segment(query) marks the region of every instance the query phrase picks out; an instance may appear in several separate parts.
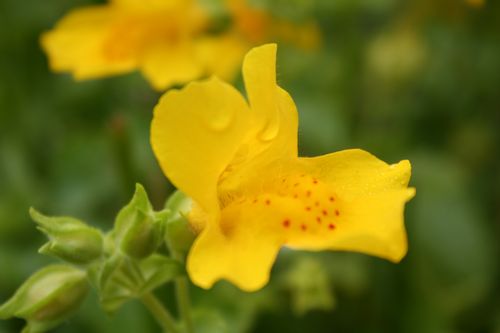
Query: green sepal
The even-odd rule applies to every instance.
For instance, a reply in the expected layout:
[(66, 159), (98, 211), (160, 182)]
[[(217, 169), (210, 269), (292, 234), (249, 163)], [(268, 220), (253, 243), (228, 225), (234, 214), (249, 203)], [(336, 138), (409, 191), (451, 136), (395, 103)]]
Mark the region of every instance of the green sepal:
[(138, 259), (145, 258), (152, 254), (158, 247), (162, 241), (163, 228), (163, 224), (156, 220), (152, 212), (144, 212), (139, 209), (135, 211), (134, 221), (130, 225), (121, 242), (121, 248), (123, 252), (132, 257)]
[(101, 268), (99, 276), (99, 290), (101, 306), (107, 313), (112, 313), (119, 309), (126, 301), (135, 298), (139, 298), (145, 293), (149, 292), (166, 283), (171, 281), (185, 273), (183, 265), (178, 261), (162, 255), (154, 254), (145, 259), (138, 261), (119, 254), (117, 254), (108, 259)]
[(85, 272), (76, 268), (64, 265), (50, 265), (40, 270), (34, 274), (27, 280), (23, 284), (7, 302), (0, 306), (0, 319), (6, 319), (12, 317), (22, 318), (27, 320), (27, 325), (23, 331), (32, 333), (39, 332), (44, 332), (56, 326), (60, 323), (68, 318), (81, 304), (88, 292), (89, 288)]
[(164, 228), (164, 221), (157, 218), (152, 208), (152, 206), (144, 189), (141, 184), (136, 184), (136, 189), (132, 200), (119, 212), (115, 221), (115, 226), (113, 232), (117, 243), (122, 252), (133, 258), (138, 259), (145, 258), (152, 254), (159, 246), (163, 240)]
[(89, 264), (100, 258), (103, 252), (103, 237), (101, 232), (97, 229), (89, 226), (80, 220), (70, 217), (49, 217), (40, 213), (33, 208), (30, 208), (29, 214), (37, 224), (37, 228), (41, 231), (48, 237), (49, 241), (39, 249), (40, 253), (57, 257), (62, 260), (72, 264), (81, 265)]
[(102, 264), (101, 269), (98, 275), (98, 291), (99, 293), (101, 306), (106, 313), (112, 314), (122, 306), (125, 302), (134, 297), (135, 294), (138, 287), (136, 279), (130, 277), (130, 275), (124, 272), (124, 261), (128, 259), (119, 252), (117, 252), (112, 256), (110, 257)]
[(165, 208), (171, 211), (171, 218), (177, 218), (188, 213), (192, 207), (192, 200), (188, 197), (182, 192), (177, 189), (167, 200), (165, 204)]
[(187, 254), (193, 243), (195, 238), (195, 234), (190, 226), (187, 216), (191, 209), (192, 205), (192, 200), (180, 191), (175, 191), (166, 202), (166, 209), (171, 212), (166, 224), (166, 228), (165, 239), (170, 250), (175, 254), (183, 256)]
[(140, 267), (145, 277), (145, 281), (141, 288), (140, 293), (142, 294), (150, 292), (164, 284), (174, 280), (176, 278), (185, 275), (185, 270), (182, 264), (178, 261), (168, 257), (159, 254), (155, 254), (141, 262)]

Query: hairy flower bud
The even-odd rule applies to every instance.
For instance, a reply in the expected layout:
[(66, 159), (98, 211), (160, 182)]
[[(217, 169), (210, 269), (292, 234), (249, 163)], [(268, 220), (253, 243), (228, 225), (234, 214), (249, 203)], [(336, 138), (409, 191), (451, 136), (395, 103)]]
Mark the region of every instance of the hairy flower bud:
[(27, 320), (27, 325), (23, 332), (30, 333), (43, 332), (52, 328), (68, 318), (80, 305), (87, 293), (89, 288), (85, 272), (73, 267), (62, 265), (51, 265), (40, 270), (31, 276), (16, 292), (12, 298), (0, 306), (0, 319), (6, 319), (12, 317), (22, 318)]
[(38, 225), (38, 229), (42, 231), (49, 238), (49, 242), (42, 246), (38, 251), (41, 253), (55, 256), (67, 262), (74, 264), (88, 264), (99, 258), (103, 251), (103, 238), (101, 232), (72, 217), (52, 217), (44, 216), (31, 207), (30, 212), (31, 217)]
[(154, 212), (144, 189), (140, 184), (137, 184), (135, 193), (130, 203), (121, 210), (116, 218), (114, 231), (116, 239), (122, 251), (129, 256), (136, 259), (146, 258), (154, 252), (161, 243), (163, 236), (163, 223), (162, 219), (157, 218)]
[(170, 249), (174, 252), (179, 254), (184, 255), (188, 252), (195, 238), (195, 234), (189, 224), (187, 217), (192, 207), (192, 200), (183, 193), (177, 190), (169, 199), (166, 204), (166, 209), (170, 211), (170, 215), (166, 227), (166, 240)]

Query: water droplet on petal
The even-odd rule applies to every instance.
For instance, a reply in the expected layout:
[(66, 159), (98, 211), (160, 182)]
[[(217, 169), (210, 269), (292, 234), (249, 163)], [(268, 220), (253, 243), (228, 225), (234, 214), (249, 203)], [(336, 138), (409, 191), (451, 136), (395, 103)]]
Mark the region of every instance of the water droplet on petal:
[(218, 131), (222, 131), (229, 127), (233, 119), (235, 114), (235, 110), (231, 108), (221, 108), (219, 112), (211, 114), (209, 119), (208, 117), (207, 121), (209, 126), (212, 130)]
[(273, 115), (268, 118), (262, 130), (258, 133), (258, 138), (263, 141), (269, 141), (274, 139), (278, 134), (280, 128), (278, 111), (277, 113), (277, 111)]

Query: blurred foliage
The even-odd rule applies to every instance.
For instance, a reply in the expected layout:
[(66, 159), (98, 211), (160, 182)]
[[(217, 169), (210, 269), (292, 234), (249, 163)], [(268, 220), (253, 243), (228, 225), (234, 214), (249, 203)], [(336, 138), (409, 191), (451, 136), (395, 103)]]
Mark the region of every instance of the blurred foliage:
[[(294, 20), (315, 17), (323, 32), (323, 46), (315, 52), (300, 51), (281, 45), (278, 53), (278, 80), (295, 98), (300, 114), (300, 149), (303, 155), (313, 155), (353, 147), (364, 148), (390, 163), (406, 158), (412, 160), (417, 197), (407, 205), (406, 217), (410, 244), (409, 256), (399, 265), (356, 254), (281, 252), (270, 285), (258, 293), (244, 294), (225, 282), (208, 291), (193, 288), (195, 311), (200, 332), (413, 332), (417, 333), (500, 332), (500, 172), (500, 1), (491, 1), (429, 0), (398, 1), (394, 0), (252, 0), (277, 16)], [(75, 84), (69, 76), (50, 73), (38, 42), (39, 33), (49, 28), (67, 11), (92, 0), (0, 1), (0, 239), (0, 301), (7, 300), (27, 276), (49, 261), (35, 252), (45, 242), (29, 218), (28, 209), (32, 205), (50, 214), (75, 216), (102, 228), (110, 229), (115, 211), (125, 203), (136, 182), (144, 184), (157, 210), (174, 188), (164, 178), (151, 152), (148, 133), (153, 107), (158, 97), (138, 74)], [(111, 318), (102, 313), (95, 298), (89, 298), (75, 318), (55, 332), (158, 332), (156, 325), (139, 304), (129, 304)], [(17, 332), (23, 322), (14, 320), (0, 322), (0, 333)], [(163, 288), (161, 297), (173, 306), (171, 289)], [(308, 289), (308, 277), (322, 288), (320, 292)]]

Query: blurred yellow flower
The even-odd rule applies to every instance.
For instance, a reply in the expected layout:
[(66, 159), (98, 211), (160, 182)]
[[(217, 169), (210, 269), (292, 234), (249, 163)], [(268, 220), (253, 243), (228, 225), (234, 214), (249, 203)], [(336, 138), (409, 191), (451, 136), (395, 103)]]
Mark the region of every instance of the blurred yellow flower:
[(188, 219), (199, 234), (189, 253), (187, 267), (190, 276), (194, 283), (207, 289), (220, 279), (226, 279), (247, 291), (257, 290), (267, 283), (272, 265), (282, 246), (316, 251), (325, 249), (359, 251), (398, 262), (408, 251), (403, 219), (404, 205), (416, 192), (407, 186), (411, 172), (410, 163), (406, 160), (390, 166), (365, 151), (353, 149), (312, 158), (298, 157), (297, 146), (298, 118), (295, 105), (288, 93), (277, 85), (275, 75), (276, 45), (270, 44), (250, 50), (244, 59), (243, 74), (249, 102), (247, 103), (237, 90), (216, 78), (190, 84), (180, 91), (171, 91), (164, 95), (155, 109), (151, 132), (152, 147), (164, 172), (177, 187), (196, 202)]
[(318, 27), (312, 22), (301, 25), (273, 18), (263, 10), (251, 7), (243, 0), (227, 0), (226, 4), (233, 23), (224, 31), (218, 34), (209, 34), (212, 22), (209, 13), (194, 0), (109, 0), (109, 4), (89, 6), (72, 11), (59, 22), (54, 29), (43, 34), (41, 40), (42, 47), (48, 55), (50, 68), (57, 72), (71, 72), (76, 80), (92, 79), (140, 70), (155, 89), (163, 90), (174, 84), (181, 84), (211, 73), (230, 81), (235, 76), (245, 53), (252, 45), (259, 44), (277, 39), (308, 49), (316, 47), (319, 43), (320, 36)]
[(485, 0), (465, 0), (465, 2), (469, 5), (473, 7), (477, 7), (478, 8), (483, 7), (485, 4)]
[(257, 45), (268, 42), (277, 40), (292, 44), (305, 49), (313, 49), (319, 46), (321, 38), (320, 30), (316, 22), (310, 21), (300, 24), (295, 24), (291, 22), (273, 17), (266, 11), (260, 8), (255, 7), (248, 3), (248, 0), (226, 0), (227, 5), (233, 20), (234, 27), (234, 31), (239, 34), (244, 38), (252, 45)]
[[(246, 49), (240, 42), (230, 35), (209, 36), (204, 33), (210, 23), (207, 14), (192, 0), (110, 0), (109, 4), (90, 6), (75, 10), (62, 19), (54, 29), (42, 35), (41, 44), (48, 55), (51, 69), (58, 72), (71, 72), (76, 80), (96, 78), (133, 71), (139, 69), (156, 89), (162, 90), (176, 83), (181, 83), (198, 78), (204, 74), (211, 73), (228, 79), (235, 74)], [(224, 54), (224, 61), (220, 61), (220, 56)]]

